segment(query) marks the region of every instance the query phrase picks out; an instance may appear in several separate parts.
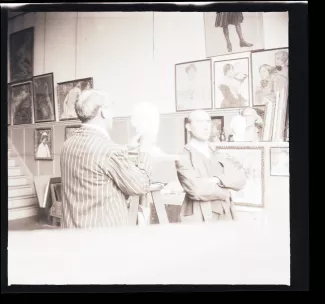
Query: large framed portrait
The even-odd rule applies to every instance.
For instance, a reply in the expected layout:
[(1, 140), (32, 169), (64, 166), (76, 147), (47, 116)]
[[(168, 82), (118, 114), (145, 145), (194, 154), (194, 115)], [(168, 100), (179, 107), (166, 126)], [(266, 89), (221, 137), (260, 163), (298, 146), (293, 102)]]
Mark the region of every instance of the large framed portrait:
[(11, 109), (11, 121), (13, 125), (29, 124), (33, 124), (33, 115), (32, 111), (33, 103), (33, 95), (32, 82), (30, 79), (29, 81), (18, 83), (12, 83), (8, 85), (8, 105)]
[(274, 141), (284, 141), (284, 133), (288, 107), (289, 77), (288, 78), (289, 70), (289, 55), (288, 48), (281, 48), (283, 49), (278, 49), (252, 53), (253, 98), (253, 102), (254, 106), (259, 105), (266, 105), (270, 108), (272, 108), (272, 119), (270, 127), (272, 130), (269, 137)]
[(244, 52), (255, 50), (259, 50), (264, 48), (263, 12), (206, 12), (204, 15), (205, 39), (206, 49), (206, 58), (229, 54)]
[(67, 126), (65, 129), (65, 140), (66, 140), (73, 135), (75, 131), (79, 129), (82, 126), (80, 125), (75, 125), (71, 126)]
[(211, 79), (212, 77), (211, 64), (211, 60), (201, 60), (197, 61), (175, 64), (175, 87), (176, 111), (183, 111), (201, 109), (212, 109), (212, 83)]
[(215, 92), (214, 103), (214, 107), (218, 109), (221, 108), (234, 108), (245, 107), (250, 106), (250, 79), (249, 58), (248, 57), (244, 58), (240, 58), (231, 60), (217, 61), (214, 62), (214, 88)]
[(32, 27), (14, 33), (10, 35), (10, 82), (22, 81), (33, 77), (33, 72), (34, 50), (34, 28)]
[(240, 170), (244, 171), (246, 178), (246, 182), (244, 188), (239, 191), (235, 191), (231, 190), (233, 200), (236, 205), (252, 207), (264, 207), (265, 190), (264, 167), (264, 147), (240, 146), (235, 147), (231, 146), (217, 146), (217, 153), (228, 160)]
[(35, 160), (53, 160), (53, 153), (54, 149), (53, 146), (54, 142), (53, 137), (53, 129), (52, 127), (49, 127), (45, 128), (38, 128), (34, 130), (34, 138), (35, 156)]
[(54, 94), (53, 73), (45, 74), (33, 77), (33, 84), (34, 118), (35, 123), (40, 122), (49, 122), (55, 120), (55, 109)]
[(69, 81), (58, 83), (57, 92), (58, 103), (59, 115), (59, 120), (73, 120), (78, 119), (77, 115), (75, 111), (75, 104), (79, 97), (81, 93), (85, 90), (93, 88), (93, 79), (93, 77), (86, 78)]
[[(221, 137), (224, 131), (224, 116), (212, 116), (211, 119), (211, 134), (209, 140), (210, 143), (216, 143), (221, 141)], [(184, 120), (185, 140), (185, 144), (187, 144), (191, 138), (190, 133), (187, 131), (186, 126), (186, 125), (188, 121), (186, 117)]]
[(289, 176), (289, 159), (290, 161), (289, 152), (289, 148), (287, 147), (271, 147), (270, 152), (270, 170), (271, 176)]

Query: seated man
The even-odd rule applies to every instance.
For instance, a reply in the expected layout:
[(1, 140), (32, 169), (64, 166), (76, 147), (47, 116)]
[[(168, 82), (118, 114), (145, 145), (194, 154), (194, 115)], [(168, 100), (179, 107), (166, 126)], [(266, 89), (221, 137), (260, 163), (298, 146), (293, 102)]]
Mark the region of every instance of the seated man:
[(234, 206), (231, 197), (230, 190), (238, 191), (243, 188), (245, 181), (244, 173), (236, 169), (230, 162), (223, 158), (214, 150), (210, 146), (208, 140), (211, 133), (211, 119), (208, 112), (197, 110), (190, 113), (186, 126), (187, 130), (191, 135), (191, 139), (185, 147), (183, 154), (176, 162), (176, 167), (179, 180), (186, 194), (181, 210), (181, 222), (206, 222), (212, 220), (231, 219), (235, 219)]

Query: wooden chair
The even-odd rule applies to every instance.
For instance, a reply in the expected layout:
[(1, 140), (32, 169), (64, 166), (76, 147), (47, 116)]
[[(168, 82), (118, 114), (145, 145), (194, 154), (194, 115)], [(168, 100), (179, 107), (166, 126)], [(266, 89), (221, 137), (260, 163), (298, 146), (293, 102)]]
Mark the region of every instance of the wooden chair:
[(51, 221), (53, 226), (57, 226), (60, 225), (60, 221), (62, 216), (62, 206), (61, 187), (61, 183), (55, 183), (50, 185), (51, 192), (52, 204), (50, 208), (49, 214), (51, 218)]

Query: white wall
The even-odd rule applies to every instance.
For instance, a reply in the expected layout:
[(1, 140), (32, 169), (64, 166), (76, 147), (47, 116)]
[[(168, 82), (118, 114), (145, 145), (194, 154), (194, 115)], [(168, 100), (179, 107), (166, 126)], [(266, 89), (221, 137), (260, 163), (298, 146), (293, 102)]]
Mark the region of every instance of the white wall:
[[(174, 67), (176, 63), (205, 59), (205, 41), (203, 12), (197, 12), (60, 12), (36, 12), (24, 14), (9, 20), (9, 34), (33, 26), (35, 27), (34, 57), (34, 75), (54, 72), (54, 83), (87, 77), (93, 77), (95, 88), (102, 89), (110, 93), (116, 103), (116, 116), (127, 116), (131, 114), (133, 105), (140, 101), (146, 100), (156, 103), (162, 113), (170, 113), (175, 112), (175, 82)], [(265, 48), (288, 47), (288, 13), (277, 13), (264, 13), (264, 26)], [(234, 54), (231, 58), (242, 57), (242, 54)], [(224, 59), (219, 55), (218, 60)]]

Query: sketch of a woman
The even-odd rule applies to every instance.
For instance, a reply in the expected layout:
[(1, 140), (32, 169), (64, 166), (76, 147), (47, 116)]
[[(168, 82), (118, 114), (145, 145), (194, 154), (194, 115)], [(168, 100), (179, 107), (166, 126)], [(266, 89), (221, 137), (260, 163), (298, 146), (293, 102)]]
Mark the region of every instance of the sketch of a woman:
[(273, 74), (274, 68), (267, 64), (260, 65), (259, 72), (261, 80), (259, 85), (256, 89), (255, 96), (255, 105), (264, 105), (268, 103), (269, 101), (273, 101), (275, 100)]
[(215, 27), (222, 27), (223, 29), (224, 36), (226, 40), (228, 52), (232, 52), (232, 46), (229, 35), (229, 30), (228, 26), (230, 25), (234, 25), (235, 26), (238, 37), (239, 37), (240, 47), (251, 47), (254, 45), (251, 43), (246, 42), (243, 36), (241, 25), (244, 21), (244, 17), (242, 12), (217, 12), (216, 15)]
[(21, 46), (16, 50), (15, 55), (15, 65), (13, 65), (14, 70), (13, 73), (12, 77), (13, 79), (17, 79), (28, 78), (32, 73), (32, 64), (30, 58), (26, 57), (29, 52), (30, 47), (31, 49), (31, 38), (30, 36), (24, 37), (25, 40)]
[(54, 114), (53, 105), (50, 98), (49, 88), (47, 83), (46, 82), (42, 84), (40, 83), (35, 82), (34, 85), (34, 89), (37, 93), (36, 94), (36, 102), (37, 100), (36, 108), (36, 118), (39, 120), (49, 120), (53, 118), (54, 118)]
[(48, 134), (45, 132), (44, 132), (41, 134), (40, 143), (37, 150), (36, 155), (37, 158), (50, 158), (51, 156), (51, 155), (49, 147), (47, 143), (48, 139)]
[(247, 100), (242, 96), (241, 91), (241, 86), (244, 81), (248, 76), (248, 75), (240, 73), (236, 73), (233, 64), (225, 64), (223, 68), (224, 77), (223, 82), (218, 86), (223, 96), (223, 100), (221, 104), (221, 108), (242, 107), (246, 104)]
[(15, 125), (22, 124), (27, 124), (32, 123), (32, 119), (31, 100), (30, 92), (24, 87), (22, 87), (18, 93), (18, 94), (13, 96), (13, 111), (14, 115), (13, 122)]
[(79, 97), (81, 93), (81, 82), (77, 82), (74, 86), (67, 94), (63, 103), (63, 111), (62, 118), (74, 118), (77, 116), (75, 110), (75, 104)]

